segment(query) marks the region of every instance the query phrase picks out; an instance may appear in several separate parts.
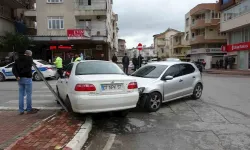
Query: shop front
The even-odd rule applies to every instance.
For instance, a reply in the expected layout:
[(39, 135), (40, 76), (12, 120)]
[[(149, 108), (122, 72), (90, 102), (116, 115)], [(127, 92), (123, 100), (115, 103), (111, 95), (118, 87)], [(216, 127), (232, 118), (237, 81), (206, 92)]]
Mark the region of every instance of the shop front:
[(206, 63), (205, 69), (208, 69), (215, 68), (216, 62), (218, 60), (223, 60), (223, 56), (227, 53), (221, 50), (221, 48), (201, 48), (199, 49), (192, 49), (190, 53), (191, 59), (191, 61), (198, 61), (202, 62), (205, 61)]
[(42, 45), (43, 45), (43, 49), (41, 49), (41, 59), (51, 62), (54, 60), (55, 56), (60, 56), (63, 60), (68, 59), (68, 57), (74, 58), (75, 54), (81, 55), (79, 54), (83, 54), (85, 58), (100, 60), (109, 60), (110, 54), (110, 45), (107, 41), (107, 37), (103, 36), (91, 36), (91, 37), (87, 34), (85, 34), (84, 30), (78, 29), (69, 29), (67, 33), (68, 33), (67, 36), (39, 36), (31, 37), (32, 40)]
[(242, 70), (246, 70), (250, 69), (250, 42), (244, 42), (242, 43), (232, 44), (230, 45), (222, 46), (222, 51), (227, 52), (228, 56), (234, 56), (237, 63), (237, 64), (236, 68)]

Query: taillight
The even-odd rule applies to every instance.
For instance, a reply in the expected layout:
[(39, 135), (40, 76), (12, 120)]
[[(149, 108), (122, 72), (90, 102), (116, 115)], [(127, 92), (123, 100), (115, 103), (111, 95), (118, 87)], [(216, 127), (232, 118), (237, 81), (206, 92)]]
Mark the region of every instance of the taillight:
[(69, 77), (71, 73), (69, 72), (65, 72), (65, 76)]
[(137, 82), (132, 82), (128, 84), (128, 89), (137, 89), (138, 87)]
[(92, 84), (77, 84), (75, 87), (75, 91), (88, 91), (86, 92), (91, 91), (96, 91), (96, 87)]

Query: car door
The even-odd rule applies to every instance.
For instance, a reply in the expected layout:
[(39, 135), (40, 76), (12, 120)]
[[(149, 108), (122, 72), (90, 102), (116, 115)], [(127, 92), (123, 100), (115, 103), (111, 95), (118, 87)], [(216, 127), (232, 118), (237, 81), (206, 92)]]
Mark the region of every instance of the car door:
[(60, 90), (61, 94), (60, 92), (62, 98), (64, 99), (62, 100), (65, 100), (68, 93), (68, 83), (70, 75), (72, 71), (73, 66), (74, 64), (72, 63), (68, 65), (65, 70), (64, 74), (64, 78), (59, 79), (60, 81), (61, 86)]
[(15, 77), (13, 73), (12, 72), (12, 68), (14, 64), (15, 63), (12, 63), (8, 65), (2, 70), (5, 76), (9, 79), (15, 79)]
[(191, 94), (193, 91), (193, 84), (196, 79), (196, 76), (194, 75), (195, 69), (191, 64), (180, 64), (180, 69), (181, 73), (182, 77), (181, 75), (183, 81), (182, 82), (183, 87), (181, 88), (183, 88), (183, 92), (182, 94), (183, 96)]
[(172, 76), (173, 78), (172, 80), (168, 80), (163, 83), (164, 85), (163, 84), (164, 90), (164, 101), (169, 101), (173, 99), (175, 99), (175, 98), (180, 96), (182, 91), (182, 81), (183, 81), (181, 77), (180, 66), (181, 65), (175, 64), (177, 65), (170, 66), (166, 71), (163, 76), (163, 77), (168, 76)]

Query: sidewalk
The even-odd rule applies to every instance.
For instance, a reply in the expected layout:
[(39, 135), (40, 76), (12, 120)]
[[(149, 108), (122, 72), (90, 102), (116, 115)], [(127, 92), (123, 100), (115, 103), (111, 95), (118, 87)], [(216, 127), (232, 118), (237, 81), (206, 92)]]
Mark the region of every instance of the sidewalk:
[(232, 69), (234, 70), (227, 69), (229, 70), (221, 69), (208, 69), (210, 70), (205, 70), (204, 73), (213, 74), (217, 74), (232, 75), (239, 75), (246, 76), (250, 76), (250, 70), (238, 70)]
[[(5, 140), (1, 139), (2, 146), (0, 149), (6, 148), (6, 150), (32, 150), (47, 149), (45, 150), (61, 149), (66, 146), (75, 135), (80, 128), (84, 121), (74, 117), (68, 113), (61, 111), (51, 116), (54, 113), (50, 113), (50, 118), (48, 114), (46, 120), (41, 114), (46, 112), (40, 112), (36, 115), (31, 115), (15, 116), (12, 112), (3, 112), (6, 113), (12, 113), (12, 114), (8, 116), (12, 116), (13, 120), (5, 121), (5, 126), (1, 125), (3, 120), (0, 120), (1, 121), (0, 125), (1, 129), (0, 137), (3, 138), (6, 136)], [(13, 127), (20, 132), (24, 130), (28, 127), (28, 130), (20, 136), (22, 138), (15, 138), (11, 140), (8, 140), (7, 136), (11, 137), (10, 136), (14, 134)], [(7, 115), (3, 116), (0, 114), (1, 118), (8, 120)], [(21, 126), (26, 123), (30, 125), (25, 127)], [(40, 120), (36, 119), (33, 118), (40, 118)], [(35, 120), (33, 122), (31, 118)], [(29, 126), (33, 126), (32, 128)]]

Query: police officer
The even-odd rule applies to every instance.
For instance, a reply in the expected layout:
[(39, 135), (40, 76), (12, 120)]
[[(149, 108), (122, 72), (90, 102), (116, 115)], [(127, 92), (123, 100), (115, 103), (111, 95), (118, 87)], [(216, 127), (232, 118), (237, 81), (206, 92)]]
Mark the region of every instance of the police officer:
[(56, 65), (57, 71), (61, 79), (62, 77), (63, 79), (63, 61), (61, 57), (59, 56), (57, 56), (55, 61), (54, 64)]
[(75, 54), (75, 58), (74, 62), (81, 61), (81, 57), (77, 54)]

